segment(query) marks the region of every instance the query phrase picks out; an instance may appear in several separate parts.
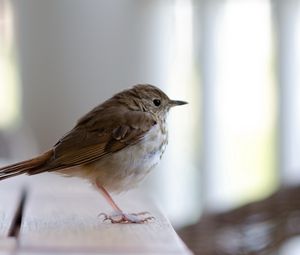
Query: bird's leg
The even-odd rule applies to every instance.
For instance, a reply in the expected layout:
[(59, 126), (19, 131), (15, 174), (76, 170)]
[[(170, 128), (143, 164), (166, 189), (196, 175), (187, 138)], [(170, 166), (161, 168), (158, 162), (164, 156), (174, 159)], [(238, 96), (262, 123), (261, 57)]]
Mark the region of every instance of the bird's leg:
[(145, 223), (155, 218), (153, 216), (143, 217), (145, 218), (140, 217), (140, 216), (148, 214), (148, 212), (134, 213), (124, 213), (120, 208), (115, 202), (105, 188), (96, 181), (96, 186), (101, 193), (114, 210), (116, 212), (111, 215), (109, 215), (105, 213), (100, 213), (99, 216), (104, 216), (104, 221), (109, 220), (113, 223), (124, 223), (122, 224), (131, 223)]
[(104, 187), (97, 184), (97, 187), (102, 194), (105, 198), (107, 201), (116, 212), (120, 212), (121, 213), (122, 211), (112, 198), (109, 193), (108, 193)]

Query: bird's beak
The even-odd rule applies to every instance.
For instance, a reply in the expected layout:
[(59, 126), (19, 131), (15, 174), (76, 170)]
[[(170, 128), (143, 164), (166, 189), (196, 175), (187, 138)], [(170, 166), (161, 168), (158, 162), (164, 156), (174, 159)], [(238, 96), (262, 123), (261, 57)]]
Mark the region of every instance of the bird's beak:
[(176, 106), (178, 106), (188, 104), (188, 103), (184, 101), (174, 100), (170, 100), (169, 104), (171, 107)]

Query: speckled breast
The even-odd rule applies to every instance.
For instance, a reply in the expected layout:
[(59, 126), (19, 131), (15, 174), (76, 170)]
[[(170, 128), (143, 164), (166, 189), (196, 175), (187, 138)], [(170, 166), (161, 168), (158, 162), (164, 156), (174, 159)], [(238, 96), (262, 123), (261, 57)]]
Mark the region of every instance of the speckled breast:
[(168, 140), (167, 130), (163, 127), (159, 125), (155, 125), (148, 131), (140, 142), (134, 145), (128, 147), (118, 152), (112, 154), (92, 164), (93, 170), (89, 172), (92, 173), (89, 179), (95, 179), (105, 187), (109, 191), (118, 193), (132, 188), (136, 187), (138, 183), (142, 181), (147, 174), (155, 167), (160, 160), (165, 150)]

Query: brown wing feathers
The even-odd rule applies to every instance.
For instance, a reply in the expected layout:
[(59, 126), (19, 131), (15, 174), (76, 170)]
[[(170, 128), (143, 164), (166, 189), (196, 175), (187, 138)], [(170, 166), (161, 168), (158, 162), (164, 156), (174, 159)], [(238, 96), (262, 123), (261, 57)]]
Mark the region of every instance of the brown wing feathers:
[(157, 125), (151, 114), (139, 111), (134, 111), (118, 108), (105, 109), (98, 107), (93, 110), (80, 120), (76, 126), (55, 145), (53, 149), (35, 158), (8, 166), (0, 168), (0, 180), (25, 173), (30, 175), (48, 171), (53, 171), (78, 165), (89, 163), (99, 159), (104, 156), (110, 154), (137, 143), (143, 138), (145, 134), (152, 126)]

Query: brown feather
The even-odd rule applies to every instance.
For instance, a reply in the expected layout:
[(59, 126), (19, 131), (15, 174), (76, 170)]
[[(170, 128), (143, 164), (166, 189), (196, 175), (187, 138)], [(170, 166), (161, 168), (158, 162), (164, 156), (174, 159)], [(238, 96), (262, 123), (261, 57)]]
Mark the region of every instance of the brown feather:
[[(0, 180), (24, 173), (31, 175), (49, 171), (54, 171), (75, 166), (88, 164), (94, 162), (107, 155), (110, 155), (123, 149), (138, 143), (144, 138), (146, 133), (154, 126), (165, 121), (166, 114), (170, 108), (170, 99), (159, 89), (151, 85), (136, 85), (131, 89), (123, 91), (117, 94), (92, 110), (80, 119), (72, 130), (59, 140), (52, 149), (39, 157), (2, 168), (0, 168)], [(152, 104), (154, 98), (161, 98), (162, 104), (159, 108)], [(160, 125), (161, 130), (165, 125)], [(161, 133), (165, 133), (164, 129)]]
[(123, 107), (123, 109), (119, 107), (104, 108), (98, 107), (90, 112), (78, 122), (74, 129), (67, 134), (55, 145), (53, 150), (54, 152), (53, 157), (42, 167), (29, 170), (27, 174), (35, 174), (47, 171), (53, 171), (78, 165), (90, 163), (104, 156), (115, 152), (137, 143), (142, 139), (144, 135), (156, 122), (151, 114), (145, 112), (135, 111), (131, 111)]
[(54, 151), (50, 150), (49, 151), (39, 156), (29, 160), (24, 161), (14, 164), (1, 168), (0, 169), (0, 180), (1, 180), (18, 175), (26, 173), (33, 170), (41, 167), (46, 164), (48, 160), (52, 157)]

